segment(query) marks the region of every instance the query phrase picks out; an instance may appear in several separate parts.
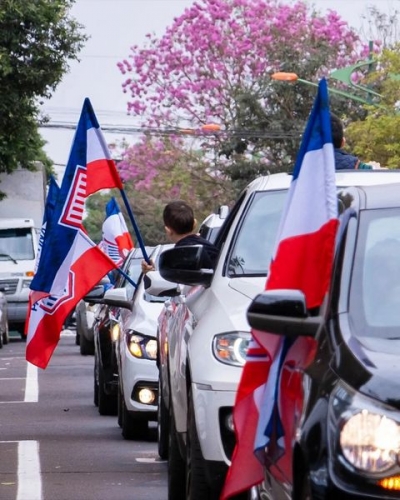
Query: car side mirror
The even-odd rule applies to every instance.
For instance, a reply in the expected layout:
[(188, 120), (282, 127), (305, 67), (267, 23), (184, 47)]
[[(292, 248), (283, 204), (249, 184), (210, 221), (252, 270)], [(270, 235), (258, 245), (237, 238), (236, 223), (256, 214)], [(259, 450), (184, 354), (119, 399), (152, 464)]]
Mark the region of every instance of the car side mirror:
[(256, 296), (250, 305), (247, 312), (247, 318), (250, 325), (254, 329), (274, 334), (284, 335), (289, 337), (308, 336), (315, 337), (321, 326), (323, 319), (319, 316), (310, 316), (306, 306), (306, 301), (304, 293), (299, 290), (267, 290)]
[(198, 285), (209, 286), (213, 277), (214, 271), (210, 266), (210, 258), (205, 247), (201, 245), (191, 245), (172, 248), (161, 253), (159, 257), (159, 271), (161, 276), (166, 280), (175, 283), (193, 286)]
[(82, 300), (89, 303), (100, 303), (100, 299), (102, 299), (104, 295), (105, 291), (105, 287), (102, 285), (98, 284), (93, 288), (84, 296)]
[(147, 273), (143, 276), (144, 283), (144, 287), (146, 292), (151, 295), (159, 297), (174, 297), (180, 295), (180, 290), (178, 285), (164, 279), (161, 275), (159, 271), (151, 271)]
[(102, 300), (102, 303), (113, 307), (118, 307), (131, 310), (132, 308), (132, 303), (127, 297), (126, 288), (113, 288), (115, 289), (110, 289), (106, 291)]

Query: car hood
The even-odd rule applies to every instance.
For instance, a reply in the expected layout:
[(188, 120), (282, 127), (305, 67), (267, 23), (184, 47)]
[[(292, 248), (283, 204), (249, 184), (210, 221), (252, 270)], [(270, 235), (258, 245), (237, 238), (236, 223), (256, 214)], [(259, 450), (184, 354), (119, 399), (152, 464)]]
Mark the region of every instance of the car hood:
[(262, 292), (265, 288), (266, 277), (242, 277), (240, 278), (235, 278), (231, 279), (228, 286), (234, 290), (242, 294), (252, 300), (257, 294)]
[(351, 337), (348, 341), (340, 346), (338, 356), (340, 360), (338, 368), (340, 372), (340, 376), (352, 387), (356, 390), (372, 398), (380, 401), (393, 407), (400, 409), (400, 367), (398, 361), (400, 354), (400, 340), (394, 340), (360, 337)]
[(134, 302), (133, 308), (126, 317), (125, 328), (136, 331), (147, 336), (156, 337), (157, 332), (158, 318), (163, 308), (163, 303), (157, 302), (148, 302), (142, 299), (139, 299)]

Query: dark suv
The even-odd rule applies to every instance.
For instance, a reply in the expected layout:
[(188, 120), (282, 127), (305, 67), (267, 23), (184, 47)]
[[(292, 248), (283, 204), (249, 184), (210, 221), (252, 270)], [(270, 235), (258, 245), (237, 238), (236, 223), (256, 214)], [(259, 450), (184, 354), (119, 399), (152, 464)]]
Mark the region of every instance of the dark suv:
[(332, 283), (327, 299), (319, 311), (307, 311), (303, 293), (298, 290), (269, 290), (258, 295), (249, 307), (247, 316), (251, 326), (267, 335), (280, 334), (291, 338), (293, 343), (286, 356), (280, 378), (279, 403), (285, 435), (285, 453), (272, 465), (266, 466), (263, 499), (380, 499), (399, 498), (400, 494), (400, 202), (400, 184), (384, 185), (343, 189), (338, 195), (341, 212)]

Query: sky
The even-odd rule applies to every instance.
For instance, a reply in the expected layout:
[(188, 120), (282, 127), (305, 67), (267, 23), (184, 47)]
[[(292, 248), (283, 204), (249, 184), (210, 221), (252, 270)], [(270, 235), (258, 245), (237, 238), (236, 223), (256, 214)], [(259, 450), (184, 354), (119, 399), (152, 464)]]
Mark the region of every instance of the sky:
[[(122, 93), (122, 84), (125, 78), (120, 72), (117, 66), (118, 62), (129, 56), (131, 46), (136, 44), (140, 46), (146, 42), (146, 33), (154, 33), (161, 37), (165, 30), (194, 0), (77, 0), (70, 13), (84, 26), (84, 31), (90, 38), (86, 43), (79, 56), (80, 62), (74, 61), (70, 63), (70, 71), (66, 74), (51, 98), (43, 103), (42, 109), (49, 117), (52, 123), (67, 123), (72, 127), (76, 126), (85, 97), (89, 97), (107, 142), (111, 143), (124, 137), (130, 142), (134, 142), (134, 136), (127, 134), (117, 134), (106, 131), (106, 126), (135, 126), (135, 118), (127, 115), (127, 102), (130, 95)], [(306, 0), (323, 14), (329, 9), (338, 11), (341, 17), (357, 30), (361, 30), (366, 23), (362, 20), (368, 6), (376, 6), (382, 12), (392, 12), (396, 9), (400, 10), (400, 0)], [(41, 134), (47, 142), (45, 150), (55, 164), (59, 182), (62, 174), (69, 155), (74, 133), (73, 129), (56, 128), (41, 128)]]

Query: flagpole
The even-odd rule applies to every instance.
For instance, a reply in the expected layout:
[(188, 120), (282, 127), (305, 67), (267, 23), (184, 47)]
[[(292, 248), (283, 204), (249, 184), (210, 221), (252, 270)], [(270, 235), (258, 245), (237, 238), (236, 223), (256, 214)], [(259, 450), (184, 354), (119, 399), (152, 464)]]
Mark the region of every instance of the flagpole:
[(117, 267), (116, 270), (117, 271), (136, 289), (137, 289), (137, 284), (133, 281), (129, 275), (124, 272), (121, 268)]
[(131, 222), (135, 232), (140, 247), (142, 251), (143, 256), (147, 263), (150, 263), (150, 260), (147, 254), (141, 234), (136, 222), (125, 192), (122, 188), (120, 191), (122, 197), (129, 216)]

